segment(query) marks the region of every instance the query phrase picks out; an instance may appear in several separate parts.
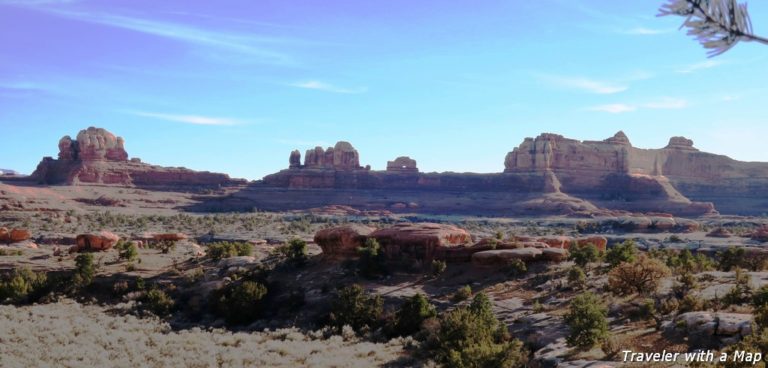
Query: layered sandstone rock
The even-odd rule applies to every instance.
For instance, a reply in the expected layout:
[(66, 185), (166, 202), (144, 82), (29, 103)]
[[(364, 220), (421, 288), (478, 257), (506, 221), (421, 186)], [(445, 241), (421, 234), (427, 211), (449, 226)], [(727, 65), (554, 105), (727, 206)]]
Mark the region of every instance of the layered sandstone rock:
[(31, 239), (31, 234), (29, 230), (23, 229), (19, 229), (15, 228), (10, 230), (4, 227), (0, 227), (0, 243), (10, 244), (23, 242)]
[(98, 233), (81, 234), (76, 237), (76, 244), (70, 248), (69, 253), (83, 252), (90, 252), (105, 251), (110, 249), (115, 245), (116, 245), (120, 238), (116, 235), (107, 231), (102, 231)]
[(446, 254), (454, 250), (469, 246), (473, 243), (470, 234), (465, 230), (452, 225), (428, 223), (406, 223), (397, 224), (391, 228), (381, 229), (369, 234), (378, 241), (387, 259), (394, 261), (406, 259), (419, 261), (426, 265), (433, 260), (446, 258)]
[(370, 227), (358, 224), (352, 224), (348, 225), (320, 230), (314, 235), (314, 242), (320, 246), (323, 252), (324, 256), (333, 257), (353, 257), (357, 256), (357, 249), (364, 246), (368, 237), (375, 229)]
[(412, 173), (418, 173), (418, 170), (416, 161), (407, 156), (401, 156), (392, 161), (388, 161), (386, 169), (389, 172)]
[(471, 258), (472, 264), (478, 266), (504, 266), (515, 260), (520, 260), (526, 262), (535, 260), (542, 256), (543, 252), (543, 249), (537, 248), (521, 248), (517, 249), (511, 249), (491, 250), (474, 253)]
[(198, 172), (183, 168), (173, 168), (154, 166), (143, 163), (138, 159), (128, 159), (128, 155), (124, 147), (124, 140), (101, 128), (90, 127), (79, 132), (75, 140), (66, 135), (59, 142), (58, 160), (47, 156), (41, 161), (31, 178), (43, 184), (102, 184), (128, 186), (168, 186), (172, 187), (187, 186), (214, 186), (243, 184), (244, 181), (230, 179), (228, 175), (208, 172)]

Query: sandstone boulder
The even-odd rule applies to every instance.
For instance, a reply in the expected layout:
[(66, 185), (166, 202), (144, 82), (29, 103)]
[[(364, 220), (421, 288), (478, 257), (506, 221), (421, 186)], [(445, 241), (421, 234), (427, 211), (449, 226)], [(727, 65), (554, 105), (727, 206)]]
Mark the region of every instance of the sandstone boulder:
[(401, 223), (388, 228), (378, 230), (369, 235), (378, 241), (387, 259), (394, 261), (405, 260), (424, 262), (428, 263), (435, 259), (444, 259), (450, 251), (456, 248), (465, 248), (473, 243), (470, 234), (465, 230), (452, 225), (429, 223)]
[(75, 157), (80, 160), (85, 161), (101, 160), (122, 161), (127, 161), (128, 155), (124, 148), (124, 138), (118, 137), (102, 128), (91, 127), (80, 131), (77, 136), (76, 145)]
[(10, 233), (8, 229), (4, 227), (0, 227), (0, 243), (9, 243), (10, 239)]
[(349, 225), (319, 230), (314, 237), (314, 242), (320, 246), (325, 256), (336, 257), (336, 256), (345, 257), (353, 257), (357, 256), (357, 249), (365, 244), (368, 237), (374, 230), (373, 228), (358, 224), (351, 224)]
[(12, 229), (12, 230), (8, 232), (8, 243), (18, 243), (32, 238), (32, 234), (29, 233), (29, 230), (23, 229)]
[(542, 251), (541, 258), (544, 260), (555, 262), (561, 262), (567, 260), (569, 256), (568, 250), (559, 248), (545, 248), (541, 249), (541, 253)]
[(749, 314), (698, 311), (696, 312), (689, 312), (678, 315), (673, 322), (668, 324), (665, 328), (665, 332), (671, 334), (687, 336), (693, 346), (706, 346), (718, 341), (721, 343), (737, 341), (752, 333), (752, 326), (753, 316)]
[(188, 236), (182, 233), (164, 233), (160, 234), (155, 234), (152, 236), (152, 240), (157, 241), (169, 241), (173, 242), (188, 239)]
[(76, 237), (76, 244), (70, 248), (69, 253), (81, 252), (88, 252), (105, 251), (112, 248), (119, 240), (120, 238), (113, 233), (106, 231), (100, 231), (102, 232), (89, 234), (81, 234)]
[(705, 235), (708, 237), (723, 238), (729, 238), (733, 236), (733, 234), (728, 230), (724, 228), (721, 227), (714, 229)]

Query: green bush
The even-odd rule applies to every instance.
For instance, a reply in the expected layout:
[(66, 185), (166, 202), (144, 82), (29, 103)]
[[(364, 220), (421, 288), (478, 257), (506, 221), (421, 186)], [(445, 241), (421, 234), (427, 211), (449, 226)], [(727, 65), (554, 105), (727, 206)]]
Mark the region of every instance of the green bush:
[(158, 316), (165, 316), (170, 314), (175, 303), (174, 300), (163, 291), (159, 289), (153, 288), (146, 293), (142, 299), (143, 305), (146, 309)]
[(722, 271), (729, 272), (733, 269), (739, 267), (743, 267), (743, 261), (745, 257), (745, 251), (743, 248), (733, 247), (729, 247), (724, 251), (718, 252), (718, 269)]
[(505, 269), (508, 274), (514, 277), (521, 276), (528, 272), (527, 266), (525, 262), (519, 259), (514, 259), (505, 264)]
[(596, 262), (600, 259), (600, 253), (598, 249), (595, 245), (590, 243), (591, 244), (579, 245), (575, 244), (569, 249), (570, 253), (570, 260), (574, 261), (577, 265), (583, 268), (587, 266), (589, 263)]
[(47, 287), (47, 275), (43, 272), (35, 272), (26, 267), (15, 268), (12, 273), (3, 278), (0, 282), (0, 302), (22, 303), (28, 300)]
[(431, 264), (431, 273), (435, 278), (443, 273), (444, 273), (447, 268), (447, 265), (445, 261), (437, 260), (433, 260)]
[(131, 242), (119, 241), (115, 248), (119, 251), (118, 256), (119, 260), (124, 260), (128, 262), (132, 262), (138, 259), (138, 249), (135, 244)]
[(428, 341), (426, 345), (437, 362), (447, 367), (523, 367), (527, 362), (528, 354), (520, 340), (511, 340), (506, 327), (498, 321), (492, 312), (490, 301), (484, 293), (478, 293), (469, 306), (461, 306), (447, 313), (440, 318), (439, 327), (434, 335)]
[(591, 348), (596, 344), (601, 343), (608, 335), (607, 311), (600, 298), (591, 292), (587, 292), (576, 297), (572, 300), (568, 313), (563, 318), (570, 328), (570, 332), (566, 339), (569, 345), (585, 349)]
[(308, 251), (306, 242), (298, 238), (293, 238), (286, 244), (278, 248), (278, 252), (284, 256), (291, 263), (295, 265), (304, 265), (308, 258)]
[(219, 242), (215, 242), (208, 245), (207, 256), (216, 261), (227, 258), (238, 256), (250, 256), (253, 252), (253, 245), (247, 242), (234, 242), (223, 241)]
[(383, 311), (383, 299), (378, 295), (368, 295), (360, 285), (355, 284), (340, 289), (335, 299), (333, 300), (330, 318), (331, 325), (339, 332), (346, 325), (350, 326), (356, 331), (360, 331), (365, 327), (373, 329), (379, 325)]
[(679, 302), (677, 311), (681, 314), (683, 313), (697, 311), (702, 311), (706, 309), (706, 304), (704, 300), (697, 296), (692, 294), (690, 294), (683, 297)]
[(629, 239), (613, 247), (606, 252), (605, 256), (605, 260), (610, 266), (612, 268), (617, 266), (623, 262), (633, 262), (638, 252), (638, 251), (633, 240)]
[(768, 285), (764, 285), (754, 292), (752, 300), (752, 303), (755, 308), (757, 308), (768, 305)]
[(751, 284), (751, 278), (749, 274), (740, 268), (735, 268), (735, 284), (723, 298), (723, 302), (727, 305), (739, 305), (747, 302), (753, 299), (753, 288)]
[(72, 278), (73, 286), (76, 288), (81, 288), (89, 286), (92, 283), (95, 276), (96, 268), (94, 264), (94, 259), (92, 253), (81, 253), (75, 259), (75, 269)]
[(423, 322), (428, 319), (436, 317), (437, 313), (435, 308), (423, 294), (415, 294), (404, 303), (396, 313), (393, 328), (392, 336), (404, 336), (411, 335), (419, 331)]
[(360, 257), (358, 261), (358, 270), (363, 277), (370, 278), (374, 278), (386, 273), (384, 254), (381, 252), (381, 248), (377, 240), (373, 238), (369, 238), (363, 247), (359, 247), (357, 251)]
[(457, 290), (454, 294), (452, 300), (457, 303), (462, 301), (467, 300), (472, 297), (472, 290), (471, 286), (467, 285), (465, 285)]
[(213, 300), (212, 304), (216, 313), (221, 316), (230, 324), (243, 324), (255, 321), (261, 314), (262, 301), (268, 292), (267, 287), (258, 282), (252, 281), (243, 281), (230, 284), (212, 293)]
[(575, 289), (583, 289), (586, 285), (586, 275), (584, 271), (581, 267), (577, 266), (573, 266), (571, 269), (570, 267), (567, 277), (569, 284)]

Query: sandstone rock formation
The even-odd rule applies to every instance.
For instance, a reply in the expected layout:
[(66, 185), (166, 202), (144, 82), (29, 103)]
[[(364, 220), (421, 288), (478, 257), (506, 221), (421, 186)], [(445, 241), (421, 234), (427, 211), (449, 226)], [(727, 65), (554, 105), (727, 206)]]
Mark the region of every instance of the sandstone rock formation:
[(76, 237), (76, 244), (72, 246), (69, 250), (70, 253), (83, 252), (87, 252), (106, 251), (116, 245), (120, 238), (116, 235), (107, 231), (102, 231), (98, 233), (86, 234), (81, 234)]
[(447, 254), (456, 249), (471, 245), (472, 240), (470, 234), (465, 230), (452, 225), (427, 223), (401, 223), (389, 228), (377, 230), (369, 235), (378, 241), (387, 259), (392, 261), (407, 260), (415, 260), (427, 266), (433, 259), (445, 259)]
[[(692, 141), (683, 137), (672, 137), (666, 147), (659, 149), (642, 149), (633, 147), (628, 137), (622, 131), (607, 139), (594, 141), (580, 141), (549, 133), (526, 139), (506, 155), (504, 172), (492, 174), (450, 173), (420, 173), (412, 159), (404, 156), (388, 162), (386, 172), (361, 169), (357, 152), (349, 143), (339, 142), (335, 147), (326, 149), (319, 147), (307, 151), (303, 165), (297, 165), (301, 157), (296, 150), (291, 154), (289, 169), (265, 177), (255, 188), (280, 188), (303, 189), (314, 202), (311, 207), (339, 204), (372, 209), (376, 206), (388, 206), (399, 211), (408, 210), (393, 205), (412, 202), (417, 197), (422, 211), (440, 213), (450, 212), (458, 213), (532, 215), (553, 214), (588, 216), (616, 211), (665, 213), (677, 216), (697, 216), (716, 213), (712, 200), (731, 209), (735, 202), (726, 198), (737, 198), (738, 208), (750, 207), (749, 211), (762, 211), (761, 202), (741, 200), (751, 196), (768, 197), (768, 164), (739, 162), (722, 156), (701, 152), (694, 147)], [(648, 225), (649, 229), (680, 228), (679, 223), (659, 218)], [(467, 193), (473, 198), (454, 201), (453, 207), (447, 203), (455, 193)], [(339, 192), (323, 192), (323, 199), (308, 194), (316, 189), (333, 189)], [(290, 192), (295, 196), (305, 198), (301, 192)], [(338, 198), (352, 198), (342, 203)], [(268, 208), (271, 202), (267, 199), (265, 204)], [(387, 199), (390, 203), (379, 203)]]
[(341, 256), (348, 257), (353, 257), (357, 256), (357, 249), (365, 244), (368, 237), (375, 229), (367, 226), (356, 224), (319, 230), (314, 237), (314, 242), (321, 247), (324, 256), (333, 257), (337, 257)]
[(733, 236), (732, 232), (727, 229), (720, 227), (714, 229), (705, 235), (707, 236), (705, 237), (725, 238), (729, 238)]
[(482, 251), (472, 254), (471, 261), (473, 265), (480, 266), (503, 266), (508, 264), (514, 260), (533, 261), (542, 255), (542, 249), (536, 248), (521, 248), (517, 249), (507, 249)]
[(0, 227), (0, 243), (10, 244), (22, 242), (31, 239), (31, 234), (29, 230), (23, 229), (19, 229), (15, 228), (10, 230), (4, 227)]
[(665, 333), (675, 336), (675, 335), (687, 337), (692, 347), (713, 347), (711, 343), (715, 342), (715, 348), (719, 344), (732, 344), (751, 334), (753, 317), (751, 314), (728, 313), (717, 313), (700, 311), (698, 312), (689, 312), (678, 315), (673, 322), (665, 325)]
[(416, 173), (418, 172), (417, 164), (416, 161), (406, 156), (401, 156), (392, 161), (388, 161), (387, 164), (386, 171), (393, 172)]
[(203, 186), (214, 186), (244, 184), (243, 180), (233, 180), (224, 174), (205, 172), (198, 172), (183, 168), (167, 168), (145, 164), (137, 159), (128, 159), (128, 155), (124, 147), (124, 140), (101, 128), (90, 127), (79, 132), (75, 140), (66, 135), (59, 142), (58, 160), (45, 156), (30, 178), (42, 184), (103, 184), (127, 186), (168, 186), (172, 187)]

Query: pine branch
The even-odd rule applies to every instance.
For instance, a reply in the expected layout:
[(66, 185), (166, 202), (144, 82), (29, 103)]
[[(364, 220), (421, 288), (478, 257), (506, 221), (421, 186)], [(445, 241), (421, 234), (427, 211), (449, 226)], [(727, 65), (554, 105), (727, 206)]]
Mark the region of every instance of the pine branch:
[(753, 33), (751, 21), (747, 9), (747, 3), (740, 4), (735, 0), (669, 0), (666, 4), (662, 5), (657, 16), (677, 15), (686, 17), (685, 22), (680, 26), (689, 28), (687, 34), (696, 38), (705, 48), (710, 50), (708, 53), (709, 57), (717, 56), (731, 49), (740, 41), (757, 42), (768, 45), (768, 38), (760, 37)]

